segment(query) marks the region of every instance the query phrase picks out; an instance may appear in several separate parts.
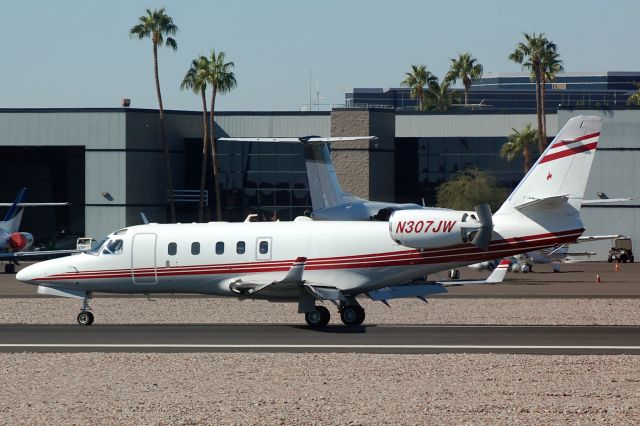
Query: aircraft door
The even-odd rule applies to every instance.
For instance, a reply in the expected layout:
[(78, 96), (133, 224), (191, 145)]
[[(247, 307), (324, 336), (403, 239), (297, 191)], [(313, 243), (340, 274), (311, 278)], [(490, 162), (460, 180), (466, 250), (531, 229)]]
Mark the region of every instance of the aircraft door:
[(256, 260), (271, 260), (272, 254), (272, 237), (259, 237), (256, 241)]
[(132, 243), (132, 256), (131, 260), (132, 278), (134, 284), (157, 284), (156, 255), (156, 250), (157, 238), (156, 234), (146, 233), (144, 234), (138, 234), (134, 235)]

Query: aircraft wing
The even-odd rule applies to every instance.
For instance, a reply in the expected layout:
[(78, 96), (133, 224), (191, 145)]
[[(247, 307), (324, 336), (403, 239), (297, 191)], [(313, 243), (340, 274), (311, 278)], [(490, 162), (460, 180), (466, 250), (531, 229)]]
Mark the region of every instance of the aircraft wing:
[(447, 293), (447, 287), (470, 285), (495, 284), (503, 281), (510, 264), (509, 260), (503, 259), (489, 277), (484, 280), (462, 280), (440, 281), (427, 283), (399, 285), (391, 286), (381, 289), (367, 292), (367, 296), (376, 301), (381, 301), (387, 305), (387, 300), (401, 298), (411, 298), (416, 297), (426, 302), (426, 296), (434, 294)]
[[(18, 207), (34, 207), (55, 206), (67, 206), (71, 203), (65, 202), (59, 202), (57, 203), (16, 203), (15, 205)], [(6, 207), (11, 206), (15, 203), (0, 203), (0, 207)]]
[(304, 269), (307, 259), (306, 257), (298, 257), (282, 279), (268, 282), (262, 282), (255, 279), (255, 276), (251, 275), (244, 277), (239, 277), (229, 284), (229, 288), (241, 297), (250, 298), (258, 296), (267, 296), (270, 298), (291, 298), (300, 296), (303, 292), (307, 293), (319, 300), (344, 300), (344, 297), (338, 289), (331, 287), (324, 287), (320, 285), (314, 285), (303, 280)]
[(586, 236), (582, 236), (577, 238), (577, 243), (583, 242), (598, 241), (603, 240), (607, 240), (619, 238), (625, 238), (625, 235), (616, 234), (614, 235), (604, 235)]
[(0, 253), (0, 260), (15, 260), (27, 258), (50, 257), (60, 257), (68, 255), (81, 253), (81, 251), (74, 249), (68, 250), (56, 250), (28, 251), (10, 252)]
[(583, 200), (582, 202), (582, 206), (588, 206), (604, 204), (625, 202), (637, 199), (639, 197), (626, 197), (624, 198), (609, 198), (599, 199)]

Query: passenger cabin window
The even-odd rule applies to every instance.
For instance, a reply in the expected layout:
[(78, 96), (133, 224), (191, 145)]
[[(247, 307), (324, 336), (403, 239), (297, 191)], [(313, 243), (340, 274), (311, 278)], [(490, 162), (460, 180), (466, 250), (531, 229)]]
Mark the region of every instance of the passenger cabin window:
[(200, 243), (198, 242), (193, 242), (191, 245), (191, 254), (194, 255), (199, 255), (200, 253)]
[(122, 253), (123, 245), (123, 241), (119, 239), (115, 239), (117, 240), (112, 240), (108, 242), (103, 251), (103, 254), (109, 254), (109, 255), (113, 254), (118, 255)]
[(224, 252), (224, 242), (217, 242), (215, 247), (215, 251), (217, 255), (222, 255)]
[(236, 250), (237, 254), (244, 254), (245, 252), (246, 246), (244, 241), (239, 241), (238, 243), (237, 241)]
[(177, 244), (174, 242), (172, 242), (168, 244), (168, 255), (172, 256), (176, 255), (177, 251)]
[(261, 241), (259, 245), (259, 253), (262, 254), (267, 254), (269, 250), (269, 245), (268, 241)]

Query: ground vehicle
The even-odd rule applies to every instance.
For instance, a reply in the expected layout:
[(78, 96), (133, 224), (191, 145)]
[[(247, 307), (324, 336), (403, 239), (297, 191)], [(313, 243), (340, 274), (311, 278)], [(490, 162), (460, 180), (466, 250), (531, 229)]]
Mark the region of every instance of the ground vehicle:
[(609, 251), (608, 262), (618, 261), (619, 263), (634, 262), (634, 257), (632, 249), (632, 239), (624, 237), (626, 238), (616, 238), (614, 241), (614, 245)]
[(86, 251), (91, 250), (93, 245), (93, 244), (97, 242), (93, 239), (89, 237), (81, 237), (83, 238), (78, 238), (76, 244), (76, 249), (79, 251)]

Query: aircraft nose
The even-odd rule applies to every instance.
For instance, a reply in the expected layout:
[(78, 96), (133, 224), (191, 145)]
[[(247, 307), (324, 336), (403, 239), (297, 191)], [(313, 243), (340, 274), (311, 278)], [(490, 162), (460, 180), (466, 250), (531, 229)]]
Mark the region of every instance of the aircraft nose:
[(19, 281), (26, 283), (31, 283), (36, 276), (36, 270), (35, 265), (31, 265), (31, 266), (26, 267), (18, 271), (15, 277)]

